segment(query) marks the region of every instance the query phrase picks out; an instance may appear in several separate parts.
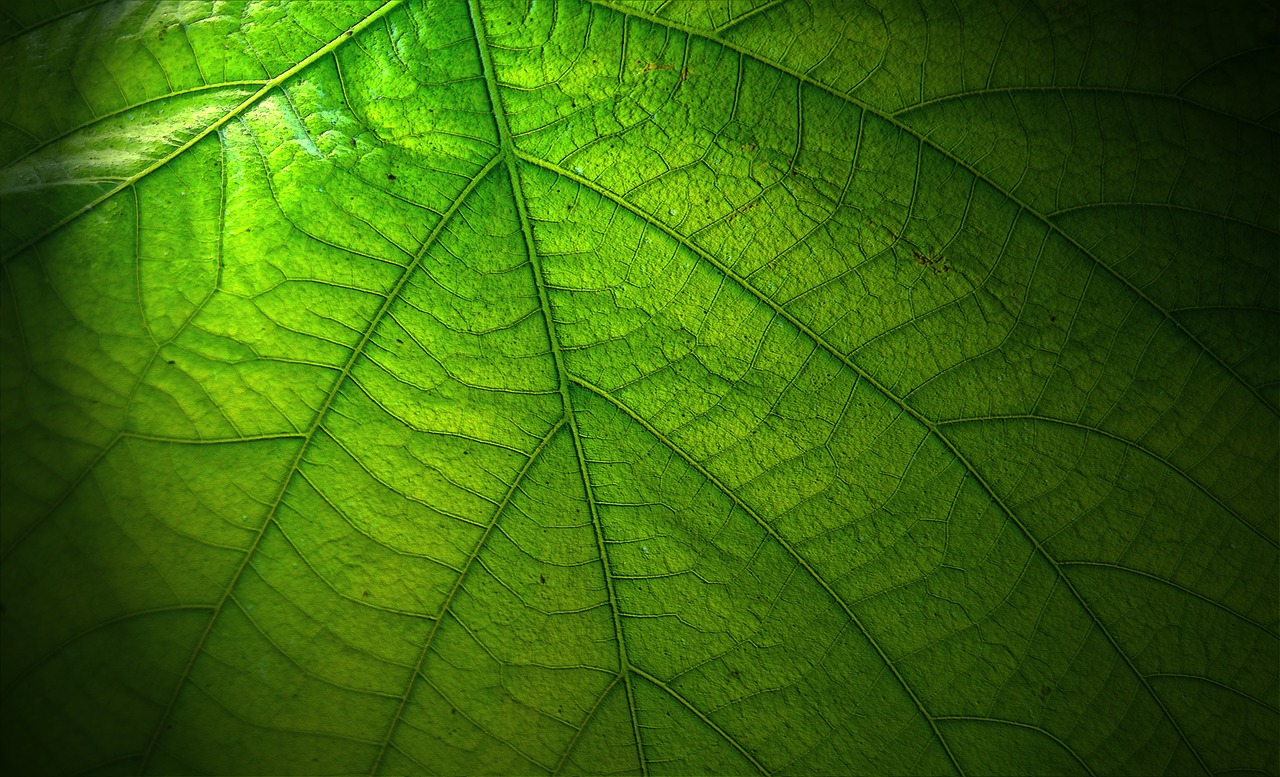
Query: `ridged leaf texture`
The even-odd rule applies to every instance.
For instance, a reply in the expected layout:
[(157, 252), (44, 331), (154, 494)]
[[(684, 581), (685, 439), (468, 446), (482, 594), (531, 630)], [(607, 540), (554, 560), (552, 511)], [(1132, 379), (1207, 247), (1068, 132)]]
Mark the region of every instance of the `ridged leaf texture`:
[(3, 259), (3, 757), (7, 773), (36, 774), (1278, 774), (1278, 575), (1280, 27), (1269, 4), (855, 0), (376, 0), (372, 2), (11, 2), (0, 15), (0, 255)]

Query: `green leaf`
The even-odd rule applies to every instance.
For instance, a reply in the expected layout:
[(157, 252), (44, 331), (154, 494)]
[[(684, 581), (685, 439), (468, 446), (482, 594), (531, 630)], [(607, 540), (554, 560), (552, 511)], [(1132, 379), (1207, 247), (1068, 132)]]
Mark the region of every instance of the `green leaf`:
[(335, 3), (15, 2), (0, 15), (0, 226), (3, 413), (3, 764), (19, 774), (1279, 774), (1280, 420), (1280, 99), (1275, 12), (1266, 5), (774, 0), (377, 0)]

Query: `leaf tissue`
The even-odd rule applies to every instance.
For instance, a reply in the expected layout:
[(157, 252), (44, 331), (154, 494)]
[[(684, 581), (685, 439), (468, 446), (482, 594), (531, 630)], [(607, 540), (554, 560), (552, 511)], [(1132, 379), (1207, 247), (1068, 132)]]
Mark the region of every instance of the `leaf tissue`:
[(6, 774), (1280, 775), (1280, 158), (1280, 22), (1273, 4), (1046, 0), (370, 0), (305, 2), (11, 1), (0, 14), (0, 302), (3, 480), (0, 702)]

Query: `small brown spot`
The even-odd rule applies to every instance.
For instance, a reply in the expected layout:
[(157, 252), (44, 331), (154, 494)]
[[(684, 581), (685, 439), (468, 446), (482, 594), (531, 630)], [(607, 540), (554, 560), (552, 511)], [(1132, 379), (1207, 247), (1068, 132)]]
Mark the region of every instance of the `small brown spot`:
[(344, 35), (349, 36), (353, 35), (353, 29), (347, 29), (344, 34)]
[(1056, 322), (1057, 318), (1056, 315), (1051, 315), (1049, 318), (1050, 322)]
[(362, 598), (367, 598), (370, 596), (370, 592), (368, 590), (364, 590), (362, 593)]
[(456, 713), (456, 708), (451, 707), (450, 714), (452, 715)]
[(396, 176), (394, 174), (388, 173), (387, 175), (387, 179), (392, 181), (396, 180)]

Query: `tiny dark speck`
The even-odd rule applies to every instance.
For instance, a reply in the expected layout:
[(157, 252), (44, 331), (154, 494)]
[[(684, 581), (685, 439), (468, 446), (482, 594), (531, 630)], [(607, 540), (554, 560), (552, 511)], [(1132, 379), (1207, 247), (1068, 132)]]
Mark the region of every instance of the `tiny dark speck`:
[(172, 365), (176, 364), (175, 360), (168, 360), (167, 364)]
[(357, 145), (357, 139), (355, 138), (351, 138), (350, 141), (352, 147), (356, 147)]
[(388, 173), (387, 175), (387, 179), (392, 181), (396, 180), (396, 176), (394, 174)]
[(544, 575), (540, 575), (540, 583), (541, 583), (545, 584), (546, 580)]
[(1052, 322), (1056, 322), (1057, 318), (1056, 315), (1051, 315), (1049, 319), (1051, 323)]
[(456, 713), (456, 708), (452, 708), (452, 706), (450, 712), (451, 715)]
[(403, 340), (398, 338), (397, 338), (396, 342), (399, 344), (403, 344)]
[(1042, 701), (1047, 699), (1050, 695), (1052, 691), (1048, 686), (1042, 686), (1039, 695)]

